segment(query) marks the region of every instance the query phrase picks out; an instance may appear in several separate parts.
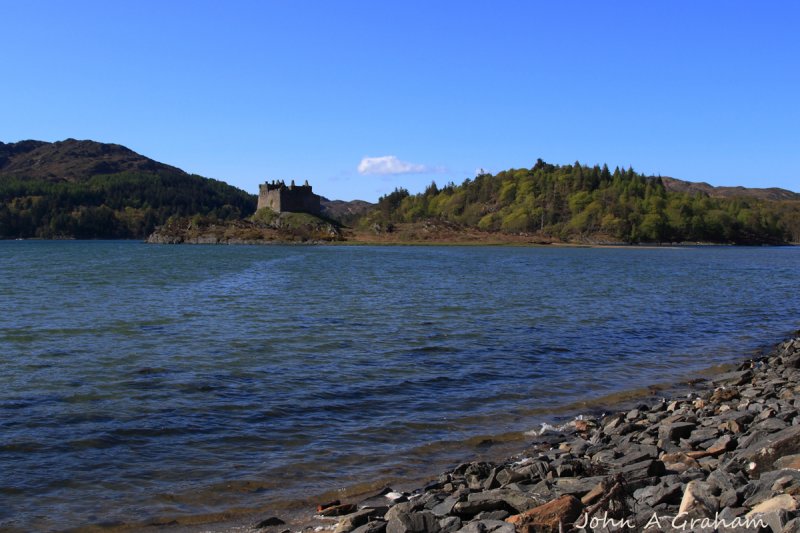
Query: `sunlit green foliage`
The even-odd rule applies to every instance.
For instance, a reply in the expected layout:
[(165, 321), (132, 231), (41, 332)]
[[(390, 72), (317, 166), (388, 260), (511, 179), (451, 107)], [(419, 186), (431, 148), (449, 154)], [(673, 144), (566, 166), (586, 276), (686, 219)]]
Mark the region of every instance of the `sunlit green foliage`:
[(494, 175), (483, 173), (457, 187), (451, 183), (441, 189), (433, 182), (423, 194), (411, 195), (404, 189), (397, 189), (379, 200), (378, 207), (362, 220), (364, 225), (401, 223), (437, 218), (485, 230), (515, 233), (533, 233), (570, 240), (594, 239), (627, 242), (711, 242), (749, 244), (800, 241), (800, 202), (778, 202), (747, 198), (712, 198), (706, 195), (671, 192), (666, 190), (660, 178), (636, 173), (632, 168), (609, 170), (607, 166), (585, 166), (578, 163), (562, 166), (548, 164), (539, 159), (531, 169), (511, 169)]

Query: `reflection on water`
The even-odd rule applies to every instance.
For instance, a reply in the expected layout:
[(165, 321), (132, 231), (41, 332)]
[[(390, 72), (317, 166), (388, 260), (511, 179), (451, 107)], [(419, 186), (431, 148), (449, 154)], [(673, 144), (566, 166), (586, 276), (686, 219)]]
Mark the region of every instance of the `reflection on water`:
[(374, 479), (433, 474), (450, 462), (518, 436), (543, 420), (579, 409), (592, 399), (657, 382), (739, 356), (752, 349), (778, 340), (799, 325), (800, 250), (793, 248), (589, 249), (420, 247), (172, 247), (123, 242), (0, 242), (0, 463), (0, 528), (41, 529), (206, 513), (301, 498)]

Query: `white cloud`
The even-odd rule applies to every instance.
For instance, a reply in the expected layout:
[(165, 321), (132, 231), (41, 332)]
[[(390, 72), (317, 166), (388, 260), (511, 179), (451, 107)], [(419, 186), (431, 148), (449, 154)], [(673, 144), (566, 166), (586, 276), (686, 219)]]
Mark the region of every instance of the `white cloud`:
[(370, 157), (364, 157), (358, 165), (358, 172), (363, 175), (381, 175), (404, 174), (424, 173), (433, 171), (428, 166), (402, 161), (395, 156), (389, 155), (390, 156)]

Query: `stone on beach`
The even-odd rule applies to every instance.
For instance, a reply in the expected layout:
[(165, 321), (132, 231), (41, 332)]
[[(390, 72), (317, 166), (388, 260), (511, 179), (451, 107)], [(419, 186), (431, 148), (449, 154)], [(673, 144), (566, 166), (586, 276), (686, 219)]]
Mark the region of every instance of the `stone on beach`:
[(400, 512), (387, 521), (386, 533), (438, 533), (440, 529), (439, 520), (431, 511), (420, 511), (416, 512)]
[(738, 459), (748, 464), (748, 472), (751, 476), (756, 475), (763, 471), (770, 469), (775, 461), (786, 455), (792, 455), (800, 453), (800, 426), (793, 426), (784, 429), (757, 441), (747, 449), (742, 451), (737, 454)]

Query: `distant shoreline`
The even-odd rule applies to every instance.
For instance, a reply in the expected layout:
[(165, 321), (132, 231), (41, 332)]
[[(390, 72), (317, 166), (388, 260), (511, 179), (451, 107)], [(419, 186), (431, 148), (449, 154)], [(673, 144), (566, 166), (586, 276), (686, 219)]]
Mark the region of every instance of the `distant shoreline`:
[(649, 249), (718, 247), (753, 248), (775, 248), (800, 246), (800, 243), (766, 244), (743, 244), (704, 242), (696, 243), (595, 243), (563, 242), (540, 242), (521, 239), (472, 241), (450, 240), (372, 240), (310, 241), (276, 240), (263, 241), (259, 240), (235, 240), (215, 242), (187, 241), (166, 243), (158, 243), (140, 239), (93, 239), (59, 238), (52, 239), (38, 238), (17, 238), (15, 239), (0, 239), (0, 242), (137, 242), (149, 244), (189, 245), (212, 246), (338, 246), (432, 246), (497, 247), (548, 247), (571, 248)]

